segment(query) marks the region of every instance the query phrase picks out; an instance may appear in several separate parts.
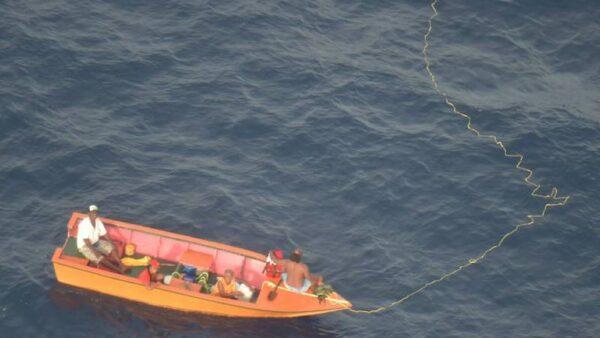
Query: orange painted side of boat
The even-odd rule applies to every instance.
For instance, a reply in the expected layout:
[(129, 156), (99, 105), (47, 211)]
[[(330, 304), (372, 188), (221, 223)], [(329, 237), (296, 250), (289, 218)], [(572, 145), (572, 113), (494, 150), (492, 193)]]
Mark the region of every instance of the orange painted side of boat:
[[(321, 303), (315, 295), (304, 293), (297, 293), (280, 286), (277, 292), (277, 296), (273, 301), (268, 300), (268, 293), (276, 287), (273, 281), (263, 281), (259, 297), (255, 303), (223, 298), (191, 291), (169, 285), (158, 284), (150, 290), (142, 282), (135, 278), (84, 265), (79, 261), (61, 257), (62, 248), (57, 248), (52, 258), (57, 280), (62, 283), (99, 292), (110, 295), (155, 306), (182, 311), (234, 317), (295, 317), (316, 315), (348, 309), (353, 305), (335, 293)], [(138, 230), (162, 236), (196, 243), (232, 252), (256, 259), (264, 260), (265, 256), (259, 253), (219, 243), (168, 232), (143, 226), (110, 219), (103, 218), (103, 221), (120, 227)], [(87, 216), (80, 213), (74, 213), (68, 224), (69, 228), (73, 226), (78, 218)]]

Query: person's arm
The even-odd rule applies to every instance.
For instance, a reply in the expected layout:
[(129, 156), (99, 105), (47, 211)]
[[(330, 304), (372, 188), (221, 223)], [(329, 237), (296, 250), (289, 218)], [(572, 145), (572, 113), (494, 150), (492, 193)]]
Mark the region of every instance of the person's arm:
[(219, 295), (222, 297), (226, 296), (225, 295), (225, 291), (222, 285), (222, 282), (219, 280), (217, 283), (217, 287)]
[(100, 219), (97, 219), (96, 221), (99, 228), (100, 233), (99, 234), (101, 239), (108, 241), (114, 248), (116, 248), (115, 244), (109, 236), (103, 223)]
[(305, 271), (304, 269), (305, 277), (303, 277), (311, 281), (312, 284), (319, 285), (323, 282), (323, 277), (319, 275), (315, 275), (311, 274), (309, 269), (308, 266), (305, 265)]
[(111, 244), (113, 248), (115, 248), (116, 251), (119, 258), (121, 255), (117, 252), (120, 252), (116, 249), (118, 248), (114, 242), (112, 241), (108, 235), (103, 235), (105, 236), (100, 236), (101, 239), (105, 240)]
[(222, 284), (222, 282), (220, 279), (217, 283), (217, 287), (219, 292), (219, 296), (226, 298), (231, 298), (234, 296), (226, 292)]
[(114, 247), (114, 242), (112, 240), (108, 235), (107, 233), (106, 235), (100, 236), (100, 239), (106, 240), (107, 241), (113, 245)]
[(232, 282), (235, 283), (236, 287), (236, 290), (231, 293), (231, 295), (232, 297), (237, 299), (237, 297), (239, 297), (243, 296), (243, 293), (241, 291), (237, 290), (239, 284), (235, 281)]
[(239, 297), (243, 296), (243, 293), (240, 291), (234, 291), (231, 293), (227, 295), (231, 298), (237, 299), (237, 297)]
[(302, 275), (303, 279), (308, 279), (310, 280), (311, 275), (308, 266), (305, 264), (303, 264)]
[(221, 297), (230, 298), (235, 298), (236, 296), (240, 296), (243, 294), (239, 291), (235, 291), (231, 293), (226, 292), (223, 286), (221, 281), (219, 281), (217, 282), (217, 286), (219, 293), (219, 294)]

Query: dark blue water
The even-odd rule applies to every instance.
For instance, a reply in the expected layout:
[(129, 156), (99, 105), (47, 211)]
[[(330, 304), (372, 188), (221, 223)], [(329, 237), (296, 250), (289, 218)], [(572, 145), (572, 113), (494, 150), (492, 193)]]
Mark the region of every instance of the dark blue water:
[(529, 213), (538, 213), (545, 202), (531, 198), (521, 172), (495, 146), (467, 131), (462, 118), (452, 113), (432, 88), (420, 54), (430, 12), (428, 1), (126, 1), (35, 1), (0, 1), (0, 335), (4, 336), (207, 336), (231, 336), (595, 337), (600, 331), (600, 223), (598, 173), (600, 145), (600, 11), (595, 1), (441, 1), (430, 38), (431, 66), (442, 88), (462, 110), (471, 113), (478, 129), (501, 137), (510, 149), (526, 153), (525, 165), (536, 169), (535, 180), (572, 197), (567, 207), (554, 209), (534, 227), (522, 230), (482, 262), (390, 310), (373, 316), (344, 313), (294, 320), (241, 320), (172, 313), (58, 285), (49, 260), (54, 249), (64, 241), (66, 222), (72, 212), (97, 202), (104, 215), (266, 252), (273, 247), (304, 247), (306, 261), (359, 309), (387, 304), (487, 249)]

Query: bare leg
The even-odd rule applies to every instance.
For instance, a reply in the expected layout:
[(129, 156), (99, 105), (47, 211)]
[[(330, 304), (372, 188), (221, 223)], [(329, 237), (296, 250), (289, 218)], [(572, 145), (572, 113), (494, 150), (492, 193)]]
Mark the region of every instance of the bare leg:
[(117, 266), (119, 271), (123, 273), (127, 271), (128, 267), (123, 264), (120, 260), (118, 253), (117, 254), (116, 250), (113, 245), (113, 249), (108, 253), (110, 254), (101, 253), (104, 258), (104, 261), (106, 261), (110, 262), (113, 266)]
[(126, 270), (127, 268), (121, 261), (116, 249), (113, 249), (110, 253), (110, 257), (112, 261), (118, 264), (120, 268)]
[(110, 269), (120, 273), (124, 273), (124, 270), (122, 269), (118, 266), (108, 260), (109, 259), (104, 258), (100, 260), (100, 261), (98, 264), (106, 267)]

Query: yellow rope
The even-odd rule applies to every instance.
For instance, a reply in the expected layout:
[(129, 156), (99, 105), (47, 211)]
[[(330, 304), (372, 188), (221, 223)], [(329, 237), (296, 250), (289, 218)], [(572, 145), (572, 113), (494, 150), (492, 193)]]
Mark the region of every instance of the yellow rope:
[(548, 199), (551, 201), (546, 203), (539, 214), (531, 214), (527, 215), (527, 221), (518, 224), (510, 231), (506, 233), (492, 246), (476, 257), (468, 259), (467, 262), (459, 266), (450, 272), (445, 274), (438, 278), (427, 283), (407, 294), (402, 298), (387, 305), (368, 310), (364, 310), (348, 309), (352, 312), (357, 313), (378, 313), (400, 304), (422, 292), (426, 289), (447, 279), (464, 269), (483, 260), (488, 254), (502, 246), (505, 241), (525, 226), (533, 225), (537, 219), (545, 216), (548, 209), (559, 206), (564, 206), (568, 201), (571, 196), (558, 196), (558, 189), (552, 186), (551, 193), (546, 195), (538, 193), (541, 185), (536, 183), (531, 180), (533, 176), (533, 170), (522, 166), (524, 156), (519, 153), (509, 153), (503, 142), (493, 135), (485, 135), (472, 126), (472, 120), (469, 115), (458, 110), (455, 104), (450, 101), (446, 93), (440, 90), (436, 79), (430, 68), (430, 62), (428, 53), (429, 47), (429, 39), (432, 29), (432, 21), (438, 14), (436, 7), (438, 0), (433, 0), (430, 6), (433, 14), (430, 16), (428, 28), (424, 37), (424, 46), (422, 51), (426, 70), (428, 74), (434, 90), (442, 97), (453, 113), (460, 115), (467, 120), (466, 128), (478, 137), (487, 138), (491, 139), (503, 152), (504, 156), (508, 158), (517, 158), (515, 168), (528, 174), (522, 180), (528, 185), (532, 187), (531, 196), (538, 198)]

